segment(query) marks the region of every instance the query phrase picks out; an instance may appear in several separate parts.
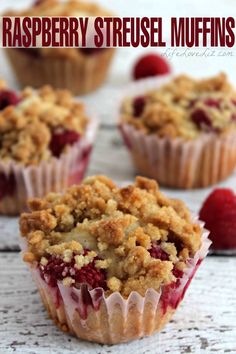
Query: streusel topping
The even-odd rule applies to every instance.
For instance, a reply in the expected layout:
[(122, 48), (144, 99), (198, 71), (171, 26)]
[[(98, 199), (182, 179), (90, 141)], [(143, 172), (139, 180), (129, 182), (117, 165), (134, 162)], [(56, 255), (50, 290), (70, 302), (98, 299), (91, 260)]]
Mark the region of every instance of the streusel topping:
[(67, 150), (84, 135), (88, 120), (86, 116), (84, 106), (73, 98), (69, 91), (59, 90), (55, 90), (48, 86), (44, 87), (36, 91), (28, 87), (18, 94), (7, 89), (4, 85), (4, 83), (0, 83), (0, 159), (5, 162), (12, 161), (26, 165), (35, 165), (43, 160), (47, 161), (54, 157), (58, 157)]
[(149, 287), (159, 290), (162, 285), (174, 282), (182, 275), (189, 259), (193, 257), (200, 247), (202, 230), (198, 224), (192, 221), (189, 211), (182, 201), (169, 199), (161, 193), (155, 181), (142, 177), (137, 177), (134, 185), (118, 188), (111, 180), (104, 176), (86, 178), (81, 185), (71, 187), (63, 194), (50, 194), (43, 199), (34, 199), (29, 202), (31, 212), (22, 214), (20, 220), (20, 232), (27, 242), (27, 250), (24, 254), (24, 260), (39, 267), (42, 276), (50, 285), (54, 286), (59, 279), (64, 285), (79, 287), (83, 281), (93, 288), (99, 286), (103, 288), (107, 295), (117, 290), (125, 297), (135, 290), (143, 295)]
[(236, 130), (236, 90), (229, 84), (226, 74), (222, 73), (209, 79), (199, 80), (191, 78), (185, 75), (178, 76), (169, 83), (157, 89), (146, 93), (145, 95), (134, 98), (127, 98), (122, 106), (122, 122), (128, 123), (147, 134), (156, 134), (161, 137), (171, 137), (169, 138), (181, 137), (188, 140), (197, 138), (200, 134), (209, 132), (219, 134), (227, 134), (228, 131)]

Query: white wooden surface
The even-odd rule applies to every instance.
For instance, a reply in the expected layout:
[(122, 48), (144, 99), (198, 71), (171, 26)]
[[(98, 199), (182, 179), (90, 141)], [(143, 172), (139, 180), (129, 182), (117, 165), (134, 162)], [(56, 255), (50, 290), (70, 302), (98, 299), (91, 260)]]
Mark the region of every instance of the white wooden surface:
[(116, 354), (125, 352), (138, 354), (189, 353), (199, 354), (204, 353), (236, 353), (236, 324), (235, 320), (236, 310), (236, 299), (234, 295), (236, 291), (236, 285), (235, 281), (227, 285), (228, 281), (235, 279), (236, 258), (218, 258), (210, 257), (203, 263), (191, 285), (185, 299), (170, 324), (159, 334), (123, 345), (109, 346), (104, 346), (81, 341), (60, 332), (48, 318), (33, 284), (28, 271), (21, 261), (19, 253), (4, 253), (0, 258), (1, 280), (0, 294), (1, 302), (0, 311), (1, 315), (0, 332), (0, 353), (65, 353)]
[[(18, 252), (18, 231), (17, 218), (0, 218), (0, 354), (11, 353), (65, 353), (118, 354), (123, 352), (140, 354), (227, 353), (236, 353), (236, 257), (209, 257), (204, 261), (191, 285), (184, 301), (175, 315), (173, 320), (160, 334), (124, 345), (110, 346), (104, 346), (83, 342), (62, 333), (52, 324), (42, 306), (37, 292), (26, 268), (22, 261)], [(87, 174), (106, 174), (117, 181), (133, 180), (135, 173), (130, 161), (128, 154), (114, 125), (112, 118), (115, 105), (120, 92), (126, 83), (130, 81), (130, 74), (133, 63), (144, 49), (121, 49), (117, 51), (117, 55), (106, 83), (104, 87), (95, 93), (83, 98), (89, 105), (99, 113), (102, 125), (97, 138), (89, 169)], [(124, 16), (236, 16), (235, 0), (214, 1), (214, 6), (212, 0), (199, 0), (195, 3), (191, 0), (168, 1), (144, 0), (109, 0), (99, 0), (117, 14)], [(172, 60), (175, 73), (184, 71), (197, 76), (212, 75), (223, 69), (229, 74), (233, 82), (236, 83), (236, 51), (233, 49), (233, 57), (194, 57), (190, 59), (184, 56), (176, 57)], [(198, 212), (202, 202), (212, 188), (208, 189), (184, 192), (171, 190), (164, 190), (171, 196), (183, 199), (193, 211)], [(12, 86), (17, 88), (17, 84), (6, 61), (2, 50), (0, 50), (0, 78), (6, 79)], [(0, 0), (0, 11), (9, 7), (21, 7), (31, 2), (28, 0)], [(236, 191), (236, 173), (232, 177), (219, 185), (232, 188)]]

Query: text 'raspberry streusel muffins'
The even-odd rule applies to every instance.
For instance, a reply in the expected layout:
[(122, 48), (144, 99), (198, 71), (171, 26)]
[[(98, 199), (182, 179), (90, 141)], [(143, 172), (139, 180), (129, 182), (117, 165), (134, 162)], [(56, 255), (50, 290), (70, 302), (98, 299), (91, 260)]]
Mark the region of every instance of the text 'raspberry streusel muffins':
[[(5, 49), (7, 55), (18, 80), (23, 87), (28, 85), (37, 88), (47, 84), (59, 89), (68, 89), (75, 94), (86, 94), (98, 88), (106, 79), (114, 54), (115, 49), (111, 48), (73, 48), (59, 47), (57, 48), (13, 48)], [(64, 17), (84, 17), (111, 16), (111, 13), (96, 4), (85, 1), (75, 0), (59, 1), (61, 0), (43, 0), (35, 2), (33, 6), (23, 11), (9, 11), (4, 15), (11, 16), (20, 16), (41, 17), (45, 16)]]
[(94, 118), (88, 118), (82, 103), (76, 101), (69, 91), (55, 90), (48, 86), (43, 87), (37, 91), (27, 88), (18, 93), (7, 88), (4, 83), (0, 83), (0, 90), (0, 214), (14, 215), (25, 210), (27, 198), (40, 197), (51, 191), (61, 191), (70, 185), (81, 181), (88, 163), (98, 121)]
[(163, 185), (170, 187), (187, 189), (191, 188), (206, 187), (224, 179), (232, 173), (236, 166), (236, 91), (229, 83), (225, 74), (220, 74), (212, 78), (203, 80), (193, 79), (184, 75), (179, 76), (171, 80), (169, 78), (145, 80), (132, 86), (127, 93), (129, 97), (124, 100), (122, 105), (120, 127), (124, 140), (130, 152), (135, 165), (138, 171), (146, 176), (154, 178)]
[(29, 202), (31, 212), (22, 214), (20, 220), (20, 226), (23, 243), (24, 261), (28, 262), (34, 279), (41, 295), (43, 302), (51, 317), (59, 327), (83, 339), (103, 343), (115, 343), (124, 342), (160, 331), (171, 318), (182, 299), (197, 269), (207, 253), (210, 243), (207, 232), (198, 221), (191, 216), (186, 206), (181, 201), (168, 199), (160, 192), (156, 181), (137, 176), (135, 184), (120, 189), (110, 180), (104, 176), (88, 177), (80, 186), (72, 186), (63, 194), (50, 194), (43, 199), (34, 199)]

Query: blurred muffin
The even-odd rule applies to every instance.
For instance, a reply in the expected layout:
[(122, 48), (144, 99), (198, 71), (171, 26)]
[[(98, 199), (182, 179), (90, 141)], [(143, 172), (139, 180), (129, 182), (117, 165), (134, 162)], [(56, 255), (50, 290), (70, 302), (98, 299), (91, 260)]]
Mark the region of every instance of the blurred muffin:
[[(29, 85), (38, 88), (48, 83), (55, 88), (68, 89), (75, 94), (86, 94), (98, 88), (105, 81), (114, 53), (114, 49), (100, 48), (37, 48), (17, 49), (8, 48), (6, 52), (12, 67), (21, 85), (25, 86)], [(111, 16), (111, 14), (102, 8), (95, 4), (78, 0), (68, 0), (63, 2), (59, 0), (42, 0), (35, 3), (35, 5), (22, 12), (10, 11), (4, 15), (11, 16), (58, 16), (72, 16), (76, 17), (85, 16)]]
[(43, 199), (34, 199), (29, 202), (31, 212), (22, 214), (20, 220), (20, 227), (23, 241), (24, 261), (28, 263), (44, 304), (50, 316), (60, 328), (86, 340), (109, 344), (124, 342), (160, 331), (171, 318), (182, 299), (197, 269), (207, 252), (210, 243), (207, 238), (208, 232), (204, 231), (201, 224), (193, 220), (186, 206), (180, 201), (168, 199), (160, 191), (155, 181), (137, 176), (135, 184), (120, 189), (109, 179), (104, 176), (86, 178), (81, 185), (71, 187), (63, 194), (50, 194)]
[(122, 105), (120, 127), (124, 140), (130, 152), (137, 170), (144, 175), (154, 178), (163, 185), (175, 188), (191, 188), (206, 187), (224, 179), (232, 173), (236, 165), (236, 91), (229, 83), (225, 74), (220, 74), (212, 78), (201, 80), (193, 79), (184, 75), (178, 76), (163, 86), (161, 81), (152, 81), (152, 90), (146, 88), (148, 81), (143, 83), (142, 90), (139, 90), (138, 96), (134, 85), (132, 92), (133, 96), (125, 99)]
[(39, 197), (50, 191), (60, 191), (70, 184), (79, 182), (83, 176), (89, 157), (97, 123), (93, 120), (87, 118), (83, 104), (76, 101), (69, 91), (54, 90), (48, 85), (36, 91), (28, 87), (19, 93), (10, 90), (2, 83), (0, 87), (0, 187), (0, 213), (10, 215), (20, 213), (26, 206), (26, 200), (30, 197)]

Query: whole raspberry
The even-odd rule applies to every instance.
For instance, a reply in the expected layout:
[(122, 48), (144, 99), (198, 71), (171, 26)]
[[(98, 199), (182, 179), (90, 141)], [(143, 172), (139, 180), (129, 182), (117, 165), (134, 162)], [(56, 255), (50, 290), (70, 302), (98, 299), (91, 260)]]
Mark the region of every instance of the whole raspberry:
[(133, 102), (133, 113), (135, 117), (140, 117), (143, 112), (145, 105), (145, 98), (143, 96), (139, 96), (135, 98)]
[(133, 77), (136, 81), (137, 80), (149, 77), (157, 76), (167, 74), (171, 72), (171, 68), (169, 64), (164, 57), (158, 54), (147, 54), (139, 59), (136, 63), (134, 67), (133, 73)]
[(58, 157), (60, 156), (63, 150), (66, 145), (72, 145), (79, 140), (80, 136), (77, 132), (68, 130), (64, 130), (66, 131), (55, 133), (53, 134), (51, 140), (49, 147), (53, 155), (53, 156)]
[(60, 257), (56, 256), (52, 256), (48, 259), (48, 263), (44, 266), (40, 264), (39, 267), (42, 278), (51, 286), (53, 287), (57, 286), (57, 281), (63, 280), (65, 277), (70, 277), (76, 281), (74, 282), (80, 284), (84, 283), (88, 284), (92, 288), (101, 287), (106, 290), (107, 289), (106, 282), (106, 274), (105, 270), (95, 268), (95, 260), (100, 259), (96, 257), (92, 262), (78, 270), (75, 265), (75, 261), (74, 256), (70, 262), (64, 262)]
[(204, 203), (200, 211), (200, 219), (205, 222), (205, 226), (210, 232), (210, 238), (213, 242), (212, 245), (212, 249), (218, 250), (221, 249), (236, 249), (236, 196), (232, 190), (228, 189), (215, 189), (208, 197)]
[(156, 244), (153, 244), (151, 248), (151, 249), (148, 250), (151, 256), (152, 257), (156, 259), (159, 259), (163, 261), (168, 261), (169, 259), (169, 255), (163, 250), (162, 250), (160, 246)]
[(4, 90), (0, 90), (0, 110), (2, 110), (6, 108), (8, 106), (13, 105), (13, 106), (17, 105), (20, 101), (19, 97), (16, 94), (16, 93), (10, 90), (8, 90), (2, 89)]

